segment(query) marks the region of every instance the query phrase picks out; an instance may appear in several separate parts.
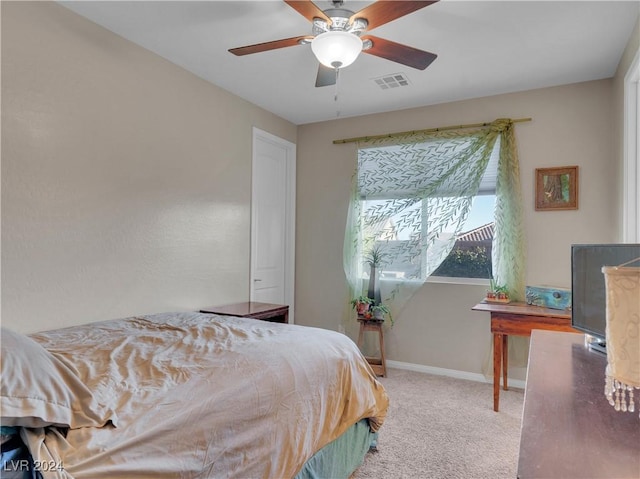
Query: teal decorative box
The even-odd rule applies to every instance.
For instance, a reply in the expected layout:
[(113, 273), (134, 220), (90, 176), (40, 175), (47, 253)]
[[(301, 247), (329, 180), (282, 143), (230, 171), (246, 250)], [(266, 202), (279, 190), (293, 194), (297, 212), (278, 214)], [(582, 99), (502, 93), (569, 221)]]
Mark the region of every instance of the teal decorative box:
[(526, 303), (530, 305), (540, 306), (555, 309), (562, 310), (571, 309), (571, 291), (567, 289), (548, 286), (526, 286)]

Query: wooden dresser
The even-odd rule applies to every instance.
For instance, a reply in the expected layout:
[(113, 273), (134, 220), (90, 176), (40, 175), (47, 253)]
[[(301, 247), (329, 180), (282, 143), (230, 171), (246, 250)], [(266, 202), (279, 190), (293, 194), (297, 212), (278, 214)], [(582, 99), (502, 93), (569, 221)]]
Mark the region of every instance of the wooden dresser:
[(591, 351), (584, 344), (584, 334), (535, 330), (532, 333), (524, 403), (518, 471), (518, 479), (549, 479), (554, 478), (577, 479), (595, 478), (612, 479), (640, 479), (640, 421), (638, 409), (633, 413), (615, 411), (604, 396), (604, 373), (607, 361), (604, 354)]

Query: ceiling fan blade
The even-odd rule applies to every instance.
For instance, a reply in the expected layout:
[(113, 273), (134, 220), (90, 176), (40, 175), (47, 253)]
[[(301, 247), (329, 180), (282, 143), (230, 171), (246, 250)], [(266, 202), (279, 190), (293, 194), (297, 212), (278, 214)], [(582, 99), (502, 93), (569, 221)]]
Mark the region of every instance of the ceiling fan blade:
[(326, 66), (322, 64), (319, 64), (319, 67), (316, 80), (315, 86), (320, 87), (332, 85), (335, 85), (336, 81), (336, 73), (335, 69)]
[(437, 2), (439, 0), (431, 1), (415, 1), (411, 0), (407, 1), (396, 0), (392, 1), (378, 1), (360, 10), (350, 17), (349, 22), (350, 23), (359, 18), (366, 19), (368, 23), (367, 30), (371, 30), (394, 20)]
[(290, 38), (267, 42), (230, 49), (228, 51), (235, 55), (239, 56), (261, 52), (282, 48), (292, 46), (299, 45), (301, 40), (312, 40), (313, 36), (306, 35), (304, 36), (294, 37)]
[(373, 44), (371, 48), (362, 51), (367, 53), (399, 63), (416, 69), (423, 70), (427, 67), (437, 58), (436, 54), (424, 51), (408, 46), (370, 35), (362, 37), (363, 40), (370, 40)]
[(331, 19), (318, 7), (310, 0), (284, 0), (286, 4), (294, 9), (308, 20), (313, 23), (314, 18), (319, 18), (327, 22), (328, 26), (332, 24)]

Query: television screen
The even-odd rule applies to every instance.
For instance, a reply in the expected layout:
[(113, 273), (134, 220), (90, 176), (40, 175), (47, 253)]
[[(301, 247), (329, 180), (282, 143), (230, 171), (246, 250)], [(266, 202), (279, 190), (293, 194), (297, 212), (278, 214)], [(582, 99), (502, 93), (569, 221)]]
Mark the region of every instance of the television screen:
[(572, 326), (576, 329), (587, 333), (603, 341), (605, 340), (606, 314), (606, 302), (605, 279), (602, 270), (602, 266), (617, 266), (640, 257), (640, 244), (582, 244), (580, 245), (572, 245)]

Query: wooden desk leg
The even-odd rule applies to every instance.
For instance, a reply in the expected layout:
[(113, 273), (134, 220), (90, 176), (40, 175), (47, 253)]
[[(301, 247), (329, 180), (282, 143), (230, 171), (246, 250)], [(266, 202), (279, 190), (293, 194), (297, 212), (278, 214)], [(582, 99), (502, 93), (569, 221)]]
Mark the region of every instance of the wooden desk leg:
[(384, 349), (384, 341), (382, 325), (380, 325), (379, 328), (379, 342), (380, 352), (382, 371), (382, 377), (386, 377), (386, 365)]
[(494, 352), (493, 379), (494, 411), (498, 413), (499, 407), (500, 381), (501, 371), (501, 366), (503, 343), (503, 335), (499, 333), (494, 333), (494, 339), (493, 337), (494, 347)]
[(508, 390), (507, 380), (508, 372), (508, 335), (504, 333), (502, 340), (502, 363), (503, 385), (503, 389)]

